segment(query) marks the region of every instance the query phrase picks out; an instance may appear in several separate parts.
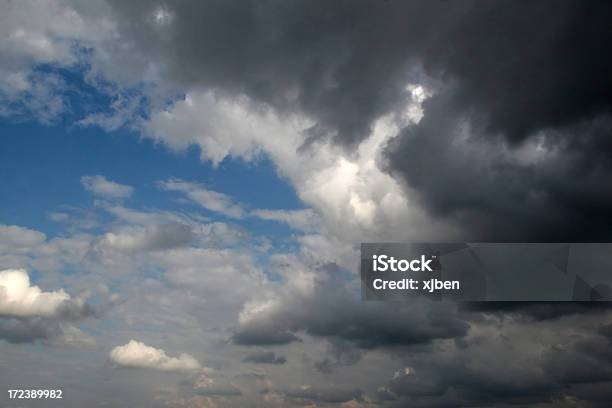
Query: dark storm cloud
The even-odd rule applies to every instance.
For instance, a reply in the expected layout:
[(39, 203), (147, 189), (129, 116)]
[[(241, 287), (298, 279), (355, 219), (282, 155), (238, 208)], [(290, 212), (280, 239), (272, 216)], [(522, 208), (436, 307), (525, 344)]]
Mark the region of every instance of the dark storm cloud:
[(470, 302), (462, 304), (462, 309), (466, 311), (475, 312), (494, 313), (509, 316), (520, 316), (538, 321), (554, 319), (569, 315), (582, 314), (604, 314), (612, 309), (612, 302)]
[[(295, 400), (301, 400), (309, 402), (330, 403), (334, 403), (338, 404), (354, 400), (361, 401), (363, 395), (362, 391), (358, 389), (346, 389), (334, 387), (319, 387), (309, 386), (307, 387), (295, 387), (283, 390), (282, 393), (286, 396)], [(265, 390), (262, 393), (264, 394), (271, 391)]]
[[(604, 226), (612, 222), (610, 184), (612, 119), (612, 58), (607, 49), (612, 40), (612, 4), (604, 1), (537, 1), (516, 3), (509, 1), (385, 1), (346, 1), (322, 2), (272, 0), (235, 3), (219, 1), (186, 1), (161, 4), (168, 16), (156, 24), (154, 14), (159, 5), (140, 1), (113, 1), (123, 42), (144, 62), (153, 62), (165, 80), (191, 89), (201, 87), (235, 95), (241, 92), (275, 107), (279, 111), (304, 111), (318, 122), (308, 133), (313, 139), (330, 136), (346, 146), (365, 138), (374, 119), (397, 108), (407, 82), (427, 83), (438, 95), (428, 102), (422, 123), (404, 130), (388, 150), (388, 171), (417, 189), (426, 207), (439, 216), (457, 219), (478, 239), (571, 239), (599, 240), (611, 236)], [(544, 146), (557, 152), (554, 158), (528, 165), (506, 158), (501, 151), (512, 151), (537, 134), (545, 138)]]
[(250, 362), (258, 364), (273, 364), (278, 365), (286, 363), (286, 358), (283, 356), (279, 356), (275, 353), (271, 351), (257, 351), (259, 352), (254, 352), (247, 355), (242, 361), (245, 362)]
[(237, 327), (233, 340), (236, 344), (253, 345), (281, 344), (296, 340), (300, 332), (337, 341), (341, 344), (345, 342), (363, 348), (424, 345), (436, 339), (461, 337), (467, 333), (469, 326), (460, 316), (455, 305), (418, 299), (411, 303), (364, 302), (360, 300), (358, 294), (347, 289), (345, 279), (340, 274), (336, 266), (329, 264), (318, 270), (318, 281), (315, 289), (311, 295), (305, 296), (287, 289), (282, 294), (282, 303), (272, 311), (259, 313), (252, 319), (242, 323)]
[[(612, 182), (611, 138), (612, 76), (612, 59), (607, 51), (612, 35), (609, 22), (612, 12), (610, 3), (546, 2), (515, 3), (509, 2), (483, 2), (465, 13), (444, 32), (424, 56), (423, 61), (429, 73), (440, 72), (444, 82), (437, 95), (425, 103), (424, 119), (418, 124), (405, 129), (388, 149), (390, 171), (416, 189), (432, 213), (457, 220), (467, 227), (473, 240), (583, 241), (611, 239), (609, 225), (612, 218), (612, 193), (604, 187)], [(547, 156), (527, 163), (517, 158), (521, 146), (533, 152), (534, 148), (520, 145), (537, 139)]]
[(453, 219), (466, 226), (470, 240), (491, 241), (578, 242), (603, 241), (611, 237), (608, 226), (612, 218), (612, 191), (602, 187), (612, 182), (612, 160), (604, 152), (610, 151), (611, 117), (603, 117), (558, 130), (548, 128), (541, 131), (531, 145), (514, 147), (500, 134), (494, 135), (487, 133), (486, 125), (458, 110), (452, 101), (453, 94), (437, 94), (425, 103), (425, 116), (419, 124), (405, 129), (387, 148), (389, 171), (417, 190), (426, 208), (436, 215)]
[[(609, 383), (612, 378), (612, 363), (609, 340), (595, 334), (583, 335), (576, 341), (562, 337), (559, 344), (545, 346), (538, 358), (530, 360), (528, 364), (516, 363), (517, 353), (522, 353), (510, 344), (504, 347), (506, 354), (487, 357), (487, 352), (475, 350), (484, 345), (477, 341), (469, 346), (469, 350), (462, 350), (452, 358), (442, 358), (438, 355), (423, 355), (411, 360), (415, 367), (404, 373), (399, 373), (377, 390), (376, 397), (381, 400), (402, 405), (429, 407), (442, 406), (489, 406), (506, 404), (524, 406), (548, 403), (559, 404), (566, 399), (582, 406), (600, 406), (597, 398), (584, 394), (580, 388), (585, 384)], [(477, 366), (488, 358), (495, 358), (487, 368)]]
[(403, 89), (396, 86), (409, 76), (411, 69), (407, 64), (427, 25), (447, 13), (447, 6), (437, 2), (406, 3), (396, 2), (338, 1), (334, 2), (282, 1), (243, 1), (239, 3), (207, 1), (176, 2), (167, 5), (173, 22), (160, 31), (152, 21), (156, 5), (146, 2), (113, 2), (125, 37), (133, 42), (145, 58), (161, 62), (165, 77), (181, 85), (214, 87), (230, 93), (245, 93), (257, 100), (269, 103), (281, 110), (301, 109), (319, 119), (318, 132), (337, 134), (336, 140), (346, 142), (355, 141), (367, 135), (370, 121), (393, 106)]
[(501, 132), (510, 139), (516, 141), (526, 137), (535, 130), (551, 127), (557, 128), (589, 119), (600, 113), (609, 113), (612, 106), (612, 79), (609, 74), (612, 64), (612, 60), (606, 51), (612, 34), (609, 24), (612, 8), (609, 3), (601, 1), (587, 3), (575, 1), (539, 1), (524, 3), (505, 2), (473, 2), (450, 23), (425, 54), (424, 60), (429, 70), (442, 72), (444, 77), (456, 83), (452, 98), (453, 104), (468, 112), (473, 109), (479, 113), (488, 130)]
[(287, 344), (296, 341), (301, 341), (301, 339), (295, 335), (285, 330), (279, 331), (280, 330), (271, 324), (266, 326), (259, 326), (255, 327), (250, 325), (237, 331), (232, 337), (233, 343), (244, 345), (276, 345)]

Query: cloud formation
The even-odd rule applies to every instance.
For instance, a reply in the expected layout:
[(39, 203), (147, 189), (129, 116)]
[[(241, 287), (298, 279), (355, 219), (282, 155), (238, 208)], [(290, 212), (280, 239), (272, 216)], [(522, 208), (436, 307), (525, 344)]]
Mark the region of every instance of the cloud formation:
[(456, 311), (453, 305), (420, 301), (399, 305), (387, 303), (362, 302), (343, 278), (336, 265), (326, 265), (314, 271), (298, 263), (288, 263), (285, 277), (289, 281), (275, 291), (255, 298), (244, 305), (233, 339), (235, 343), (245, 345), (263, 345), (286, 344), (298, 340), (301, 332), (314, 336), (345, 341), (366, 349), (385, 347), (422, 345), (438, 339), (459, 338), (467, 333), (469, 326)]
[[(111, 223), (52, 237), (26, 227), (0, 226), (1, 267), (33, 267), (53, 283), (59, 271), (71, 271), (63, 279), (78, 287), (117, 285), (126, 299), (111, 322), (140, 340), (139, 323), (196, 343), (229, 377), (219, 382), (204, 378), (198, 387), (178, 390), (174, 405), (321, 404), (420, 406), (608, 406), (611, 386), (609, 306), (568, 304), (458, 305), (417, 301), (400, 305), (361, 303), (354, 273), (360, 241), (461, 240), (609, 240), (612, 204), (611, 111), (610, 4), (603, 2), (553, 1), (373, 2), (246, 1), (238, 6), (230, 2), (184, 1), (159, 5), (135, 0), (86, 3), (67, 0), (8, 3), (0, 20), (0, 116), (51, 123), (72, 109), (67, 90), (77, 76), (109, 105), (92, 107), (80, 103), (75, 123), (115, 131), (124, 126), (177, 152), (197, 145), (202, 160), (219, 169), (226, 158), (253, 160), (266, 154), (282, 178), (290, 183), (307, 210), (255, 210), (199, 183), (164, 177), (159, 186), (237, 224), (250, 217), (286, 223), (293, 228), (290, 243), (298, 247), (293, 254), (235, 226), (166, 210), (134, 210), (116, 203), (133, 195), (133, 188), (94, 175), (81, 180)], [(86, 328), (80, 331), (73, 323), (95, 312), (82, 296), (70, 296), (61, 290), (45, 292), (19, 275), (6, 278), (0, 294), (0, 337), (11, 342), (87, 340)], [(201, 365), (191, 356), (168, 357), (164, 351), (134, 340), (110, 351), (115, 365), (192, 373)], [(244, 374), (243, 346), (268, 346), (244, 358), (250, 363), (276, 363), (248, 373), (250, 380), (236, 387), (231, 373)], [(93, 379), (107, 395), (127, 387)], [(128, 271), (116, 279), (107, 272)], [(139, 384), (151, 381), (144, 372)]]
[(294, 210), (276, 210), (258, 209), (250, 212), (251, 215), (264, 220), (275, 221), (285, 223), (292, 228), (303, 231), (317, 231), (320, 227), (320, 218), (312, 209)]
[(0, 225), (0, 248), (9, 248), (13, 249), (30, 247), (44, 242), (46, 238), (45, 234), (41, 233), (41, 232), (18, 226), (12, 225)]
[(102, 198), (111, 199), (124, 199), (130, 197), (133, 192), (133, 187), (121, 184), (111, 181), (100, 175), (95, 175), (93, 176), (85, 176), (81, 177), (81, 182), (85, 188), (87, 190), (94, 195)]
[(110, 351), (109, 356), (111, 361), (120, 367), (143, 368), (148, 368), (161, 371), (176, 372), (192, 372), (201, 370), (202, 366), (195, 358), (188, 354), (182, 353), (177, 357), (169, 357), (163, 349), (154, 348), (136, 340), (130, 340), (127, 344), (115, 347)]
[(250, 353), (245, 357), (243, 358), (242, 362), (249, 362), (259, 364), (271, 364), (278, 365), (286, 363), (286, 358), (283, 356), (277, 356), (275, 352), (269, 351), (262, 351), (264, 350), (256, 352)]
[(0, 272), (0, 315), (24, 317), (33, 316), (51, 316), (57, 314), (61, 305), (70, 300), (70, 296), (61, 289), (57, 291), (49, 292), (44, 292), (37, 286), (30, 284), (29, 276), (25, 270), (5, 270)]
[(362, 391), (357, 389), (343, 389), (335, 387), (315, 387), (308, 385), (297, 386), (289, 389), (282, 390), (283, 394), (288, 397), (299, 401), (319, 403), (342, 403), (354, 400), (362, 400)]
[(81, 346), (89, 346), (96, 343), (94, 339), (80, 330), (74, 323), (90, 317), (99, 315), (99, 310), (87, 303), (88, 292), (72, 297), (62, 289), (56, 291), (46, 292), (31, 284), (27, 271), (20, 269), (0, 270), (0, 338), (13, 343), (26, 343), (40, 340), (49, 344), (65, 344)]
[[(399, 130), (399, 124), (411, 123), (420, 117), (411, 110), (418, 110), (421, 97), (412, 95), (423, 91), (419, 86), (403, 90), (405, 99), (397, 115), (391, 114), (380, 119), (373, 126), (371, 137), (358, 145), (356, 151), (351, 153), (323, 138), (315, 143), (309, 138), (307, 130), (313, 123), (301, 115), (281, 116), (271, 107), (244, 96), (237, 99), (209, 92), (188, 94), (185, 100), (177, 102), (166, 110), (153, 115), (144, 134), (163, 142), (172, 148), (184, 149), (193, 144), (200, 147), (202, 158), (217, 163), (226, 157), (238, 157), (248, 160), (253, 159), (259, 151), (268, 155), (277, 166), (280, 175), (289, 179), (299, 198), (321, 218), (322, 228), (346, 241), (356, 243), (356, 236), (363, 240), (398, 240), (431, 239), (441, 236), (448, 238), (461, 236), (459, 229), (452, 222), (440, 221), (432, 218), (402, 189), (402, 185), (380, 169), (377, 164), (385, 145)], [(229, 197), (208, 193), (205, 188), (200, 205), (209, 205), (214, 210), (227, 206), (236, 216), (243, 213)], [(304, 216), (316, 221), (309, 213), (271, 213), (265, 210), (255, 209), (252, 215), (291, 221), (294, 225), (303, 224)], [(177, 180), (175, 187), (194, 194), (204, 187)], [(210, 145), (220, 143), (234, 149), (218, 148)], [(213, 121), (202, 121), (202, 117), (214, 117)], [(403, 223), (411, 224), (411, 228), (403, 228)], [(186, 141), (184, 135), (191, 135)]]
[(194, 234), (189, 226), (178, 222), (169, 222), (161, 224), (155, 224), (144, 227), (135, 226), (122, 228), (114, 232), (107, 232), (99, 239), (93, 243), (92, 251), (97, 252), (112, 251), (114, 250), (128, 253), (132, 252), (153, 251), (169, 249), (189, 245), (194, 238)]
[[(167, 110), (153, 114), (145, 133), (174, 147), (199, 143), (206, 155), (217, 163), (225, 156), (251, 156), (261, 148), (273, 156), (282, 171), (288, 168), (268, 144), (283, 144), (292, 138), (287, 131), (279, 132), (270, 113), (254, 127), (250, 124), (265, 105), (283, 118), (302, 117), (295, 128), (304, 136), (301, 153), (322, 150), (321, 141), (331, 140), (354, 153), (362, 142), (371, 138), (377, 122), (386, 115), (397, 114), (407, 102), (431, 95), (422, 111), (420, 123), (402, 124), (380, 159), (387, 162), (386, 172), (405, 187), (402, 194), (412, 203), (418, 202), (437, 222), (459, 223), (471, 239), (493, 239), (503, 231), (503, 239), (567, 239), (577, 230), (582, 239), (605, 239), (612, 197), (598, 186), (609, 184), (610, 160), (600, 152), (608, 151), (612, 94), (609, 74), (612, 64), (605, 47), (612, 38), (606, 19), (612, 12), (607, 3), (584, 3), (568, 0), (557, 6), (545, 0), (522, 5), (497, 0), (484, 6), (471, 1), (454, 4), (431, 2), (339, 3), (315, 6), (304, 1), (285, 5), (248, 3), (240, 8), (214, 3), (183, 3), (170, 7), (173, 18), (167, 25), (130, 23), (148, 19), (155, 7), (137, 2), (111, 2), (118, 16), (118, 29), (125, 40), (139, 50), (143, 59), (155, 62), (169, 81), (189, 91), (186, 98)], [(346, 162), (337, 163), (337, 172), (321, 172), (315, 191), (305, 190), (296, 178), (294, 183), (306, 203), (326, 204), (316, 193), (341, 181), (350, 187), (352, 175), (364, 174)], [(376, 201), (357, 184), (343, 202), (352, 204), (352, 217), (366, 221), (376, 215)], [(241, 21), (240, 30), (230, 32), (222, 21)], [(408, 84), (416, 84), (425, 90), (417, 95), (406, 92)], [(384, 213), (391, 213), (390, 204), (398, 201), (389, 196)], [(197, 93), (203, 87), (217, 92)], [(239, 115), (240, 121), (226, 120)], [(188, 41), (194, 38), (217, 40)], [(325, 215), (334, 209), (324, 208)]]
[(234, 202), (228, 195), (207, 189), (203, 186), (197, 183), (184, 181), (176, 179), (161, 181), (158, 184), (161, 189), (168, 191), (174, 191), (183, 193), (191, 200), (208, 210), (222, 214), (232, 218), (242, 218), (245, 212), (241, 205)]
[[(524, 6), (496, 0), (483, 7), (472, 1), (449, 5), (437, 2), (329, 4), (322, 7), (299, 1), (288, 5), (248, 2), (241, 7), (211, 2), (183, 2), (162, 7), (138, 1), (116, 2), (95, 6), (47, 1), (48, 15), (42, 16), (30, 2), (8, 8), (1, 51), (8, 57), (2, 67), (10, 100), (25, 99), (19, 90), (34, 89), (32, 65), (47, 63), (69, 68), (82, 57), (71, 41), (90, 47), (91, 78), (105, 78), (91, 83), (114, 96), (139, 83), (156, 84), (146, 91), (153, 102), (150, 116), (137, 125), (144, 134), (179, 150), (195, 143), (202, 147), (203, 157), (217, 164), (227, 156), (251, 158), (263, 151), (272, 156), (282, 173), (289, 173), (288, 161), (304, 166), (287, 152), (319, 152), (329, 139), (353, 155), (375, 133), (376, 123), (387, 115), (401, 116), (404, 105), (432, 98), (419, 114), (422, 124), (396, 122), (399, 127), (388, 139), (397, 136), (381, 156), (392, 179), (384, 183), (388, 191), (395, 191), (394, 182), (405, 186), (384, 199), (381, 214), (395, 213), (405, 199), (441, 224), (460, 224), (468, 236), (487, 238), (502, 230), (506, 239), (558, 237), (576, 230), (593, 239), (603, 239), (611, 198), (600, 186), (609, 183), (610, 162), (602, 153), (610, 149), (605, 135), (610, 132), (610, 59), (604, 56), (611, 34), (605, 17), (611, 14), (610, 6), (600, 2), (586, 4), (568, 0), (553, 8), (549, 1), (536, 1)], [(364, 223), (379, 215), (380, 198), (365, 181), (380, 177), (340, 162), (335, 166), (352, 193), (343, 197), (348, 214)], [(319, 167), (319, 178), (311, 174), (309, 185), (290, 175), (302, 199), (315, 207), (327, 204), (313, 184), (327, 180), (330, 188), (338, 178)], [(427, 217), (414, 211), (397, 214), (413, 223)], [(286, 126), (278, 126), (279, 117), (303, 137), (296, 145)], [(47, 81), (62, 89), (57, 72), (44, 76)], [(240, 21), (240, 30), (228, 30), (228, 21)], [(116, 109), (125, 117), (129, 102)], [(215, 202), (223, 198), (213, 194), (204, 201)], [(453, 230), (442, 228), (437, 235), (448, 234)], [(174, 100), (177, 93), (186, 95), (184, 100)], [(240, 210), (233, 208), (230, 216), (239, 216)], [(435, 154), (442, 160), (424, 160)], [(411, 160), (416, 148), (422, 153)], [(278, 151), (285, 149), (284, 160)]]

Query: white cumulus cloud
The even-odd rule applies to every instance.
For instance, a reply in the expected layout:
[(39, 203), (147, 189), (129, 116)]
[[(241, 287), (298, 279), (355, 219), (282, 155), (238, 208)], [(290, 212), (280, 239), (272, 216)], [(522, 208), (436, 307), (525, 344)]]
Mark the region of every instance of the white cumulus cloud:
[[(363, 140), (353, 154), (348, 154), (330, 141), (320, 140), (310, 145), (307, 130), (313, 126), (313, 121), (299, 115), (277, 115), (271, 107), (255, 103), (245, 96), (229, 98), (209, 92), (189, 92), (184, 100), (178, 101), (165, 110), (154, 112), (144, 128), (144, 134), (176, 150), (181, 150), (193, 145), (201, 147), (201, 158), (217, 165), (226, 157), (239, 157), (245, 160), (252, 160), (262, 153), (273, 161), (280, 175), (291, 183), (299, 198), (320, 217), (326, 233), (337, 236), (344, 241), (356, 244), (355, 239), (375, 241), (402, 241), (461, 236), (461, 231), (454, 224), (434, 219), (421, 207), (416, 195), (379, 167), (379, 160), (387, 143), (407, 124), (417, 122), (420, 117), (411, 110), (419, 109), (423, 98), (413, 98), (413, 90), (407, 88), (406, 112), (400, 115), (389, 114), (378, 119), (373, 125), (369, 137)], [(214, 206), (216, 211), (225, 210), (242, 214), (242, 209), (226, 196), (213, 194), (190, 183), (173, 181), (165, 186), (183, 192), (191, 199), (208, 208)], [(253, 211), (252, 216), (286, 222), (295, 227), (314, 221), (313, 213)]]
[(62, 303), (70, 299), (70, 296), (62, 289), (51, 292), (44, 292), (37, 286), (31, 285), (29, 277), (25, 270), (17, 269), (9, 269), (0, 272), (0, 315), (9, 316), (25, 317), (32, 316), (51, 316), (55, 314)]
[(169, 357), (163, 349), (154, 348), (136, 340), (130, 340), (127, 344), (113, 348), (110, 353), (110, 360), (118, 366), (137, 368), (149, 368), (162, 371), (177, 372), (191, 372), (200, 370), (202, 368), (199, 362), (195, 358), (188, 354), (182, 353), (177, 357)]

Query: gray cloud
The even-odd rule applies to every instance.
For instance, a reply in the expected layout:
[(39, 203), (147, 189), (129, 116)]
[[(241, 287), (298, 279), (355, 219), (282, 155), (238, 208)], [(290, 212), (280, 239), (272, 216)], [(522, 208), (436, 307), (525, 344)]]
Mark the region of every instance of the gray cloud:
[[(473, 334), (466, 343), (428, 353), (400, 357), (408, 366), (397, 371), (392, 378), (377, 390), (375, 397), (392, 406), (417, 406), (422, 407), (449, 406), (491, 406), (503, 404), (529, 406), (547, 405), (562, 406), (567, 402), (587, 406), (602, 406), (602, 393), (596, 396), (585, 395), (583, 388), (585, 384), (610, 383), (611, 379), (612, 360), (609, 349), (610, 340), (605, 334), (609, 328), (606, 324), (597, 329), (600, 318), (580, 319), (588, 329), (572, 336), (568, 335), (568, 326), (577, 321), (570, 319), (563, 322), (533, 324), (508, 320), (496, 329), (492, 327), (481, 334)], [(535, 345), (533, 336), (543, 336), (548, 339)], [(530, 343), (533, 348), (523, 347)], [(482, 329), (486, 326), (475, 325)]]
[(276, 355), (276, 353), (271, 351), (262, 351), (264, 350), (256, 352), (250, 353), (241, 361), (246, 362), (250, 362), (258, 364), (271, 364), (278, 365), (286, 363), (286, 358), (283, 356)]
[(612, 195), (600, 186), (610, 182), (612, 162), (599, 152), (608, 150), (606, 137), (612, 124), (611, 118), (603, 117), (558, 130), (546, 128), (521, 145), (514, 146), (501, 136), (489, 134), (483, 122), (459, 112), (452, 102), (452, 94), (438, 94), (425, 103), (425, 115), (419, 124), (407, 128), (387, 147), (389, 171), (417, 191), (425, 207), (434, 215), (457, 220), (468, 229), (471, 239), (500, 241), (527, 240), (545, 242), (606, 240), (607, 230), (601, 227), (611, 219), (609, 211)]
[(183, 2), (166, 7), (173, 18), (161, 27), (151, 19), (157, 7), (145, 2), (112, 2), (123, 33), (145, 57), (160, 62), (167, 75), (184, 86), (211, 85), (233, 92), (243, 92), (281, 108), (286, 105), (299, 108), (317, 116), (322, 127), (331, 126), (343, 138), (354, 140), (363, 136), (372, 119), (390, 109), (397, 96), (398, 85), (411, 74), (410, 66), (422, 65), (429, 76), (454, 85), (453, 102), (467, 110), (475, 109), (486, 113), (487, 127), (505, 132), (510, 139), (519, 139), (544, 126), (559, 127), (610, 109), (610, 59), (600, 52), (611, 36), (606, 17), (610, 15), (610, 6), (602, 2), (591, 3), (538, 1), (520, 5), (502, 1), (489, 2), (484, 6), (476, 1), (446, 4), (442, 2), (338, 2), (322, 5), (303, 1), (284, 3), (275, 1), (249, 2), (240, 6), (217, 2)]
[(303, 387), (295, 387), (283, 390), (282, 391), (283, 394), (293, 399), (300, 400), (323, 403), (341, 403), (353, 400), (362, 400), (363, 391), (356, 389), (348, 389), (333, 387), (301, 386)]
[(179, 222), (165, 222), (165, 223), (149, 225), (142, 227), (135, 226), (120, 228), (114, 231), (106, 233), (92, 242), (88, 255), (90, 257), (102, 257), (109, 252), (113, 251), (117, 251), (121, 253), (134, 253), (165, 250), (175, 248), (188, 246), (192, 241), (194, 237), (191, 227)]
[[(371, 120), (392, 106), (401, 93), (394, 85), (409, 72), (406, 65), (410, 46), (419, 43), (413, 34), (419, 30), (416, 26), (399, 20), (399, 16), (433, 15), (427, 4), (389, 3), (384, 4), (337, 2), (323, 5), (306, 2), (283, 3), (274, 1), (258, 2), (252, 1), (237, 6), (220, 2), (181, 2), (169, 7), (173, 17), (171, 23), (163, 27), (150, 23), (155, 6), (142, 2), (113, 2), (124, 38), (133, 43), (146, 59), (151, 59), (159, 63), (165, 77), (184, 86), (212, 86), (233, 94), (245, 93), (254, 98), (271, 104), (282, 111), (299, 109), (318, 117), (323, 133), (338, 133), (337, 140), (357, 140), (365, 136)], [(433, 9), (444, 10), (438, 4)]]
[(63, 320), (58, 317), (54, 318), (42, 317), (0, 317), (0, 339), (16, 344), (31, 343), (41, 343), (47, 345), (56, 345), (84, 347), (89, 347), (96, 344), (95, 339), (83, 332), (69, 320)]
[(461, 337), (468, 331), (468, 324), (459, 317), (454, 305), (417, 300), (413, 303), (395, 304), (380, 302), (363, 302), (358, 298), (358, 294), (347, 289), (346, 282), (334, 265), (326, 265), (318, 270), (315, 290), (307, 295), (292, 292), (290, 287), (285, 287), (281, 294), (282, 300), (275, 307), (256, 314), (250, 319), (243, 321), (236, 329), (233, 339), (234, 343), (248, 345), (279, 344), (288, 343), (297, 339), (300, 331), (310, 335), (347, 341), (363, 348), (369, 348), (426, 344), (434, 339)]
[(39, 340), (48, 340), (61, 335), (61, 328), (57, 321), (47, 319), (40, 317), (34, 318), (0, 318), (0, 338), (12, 343), (30, 343)]
[(74, 324), (90, 317), (100, 317), (110, 303), (106, 301), (97, 306), (88, 303), (90, 292), (84, 291), (75, 296), (71, 296), (62, 289), (55, 291), (45, 291), (30, 282), (28, 272), (24, 270), (5, 270), (0, 272), (0, 338), (12, 343), (28, 343), (38, 341), (53, 343), (88, 345), (96, 341), (80, 331)]
[(360, 349), (349, 342), (343, 340), (333, 339), (330, 340), (324, 357), (320, 360), (314, 362), (314, 367), (320, 372), (326, 374), (331, 374), (335, 368), (353, 365), (360, 361), (363, 353)]
[(387, 150), (387, 171), (417, 190), (426, 208), (434, 215), (459, 221), (477, 240), (604, 239), (608, 231), (600, 226), (610, 223), (611, 194), (600, 186), (610, 184), (611, 160), (600, 152), (610, 151), (609, 134), (612, 128), (611, 59), (606, 51), (612, 35), (608, 22), (612, 9), (606, 2), (542, 1), (519, 4), (505, 1), (481, 2), (335, 2), (323, 5), (304, 1), (286, 3), (272, 0), (235, 5), (214, 1), (174, 3), (165, 7), (166, 19), (154, 19), (159, 6), (140, 1), (112, 2), (122, 40), (132, 48), (140, 59), (155, 64), (167, 82), (184, 89), (213, 88), (223, 95), (242, 95), (273, 106), (278, 112), (303, 112), (316, 122), (308, 132), (310, 139), (330, 137), (346, 146), (368, 137), (373, 120), (396, 110), (403, 99), (407, 82), (422, 84), (436, 94), (426, 105), (422, 122), (405, 129)]
[(92, 338), (82, 332), (74, 325), (90, 317), (98, 318), (103, 311), (87, 303), (69, 299), (59, 306), (57, 313), (52, 316), (0, 316), (0, 338), (11, 343), (30, 343), (39, 341), (48, 344), (58, 344), (89, 345), (95, 342)]
[(537, 321), (556, 319), (568, 315), (594, 314), (603, 315), (611, 309), (612, 305), (608, 302), (469, 302), (462, 304), (462, 309), (467, 311), (474, 312), (493, 313), (502, 316), (523, 317)]
[(217, 396), (226, 397), (239, 396), (243, 394), (237, 387), (233, 385), (228, 383), (219, 385), (216, 384), (198, 388), (195, 392), (199, 395), (208, 396)]

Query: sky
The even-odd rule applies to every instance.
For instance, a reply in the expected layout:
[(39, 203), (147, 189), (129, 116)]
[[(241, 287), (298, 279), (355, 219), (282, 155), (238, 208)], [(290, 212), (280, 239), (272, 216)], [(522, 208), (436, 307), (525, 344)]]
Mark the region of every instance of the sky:
[(612, 398), (612, 314), (607, 303), (453, 303), (417, 298), (403, 302), (362, 302), (358, 272), (361, 242), (610, 242), (612, 215), (612, 59), (610, 55), (612, 4), (601, 1), (331, 1), (138, 1), (4, 0), (0, 5), (0, 405), (10, 407), (40, 406), (40, 401), (8, 400), (8, 389), (62, 389), (64, 399), (44, 402), (45, 406), (156, 407), (461, 407), (466, 406), (605, 407)]

